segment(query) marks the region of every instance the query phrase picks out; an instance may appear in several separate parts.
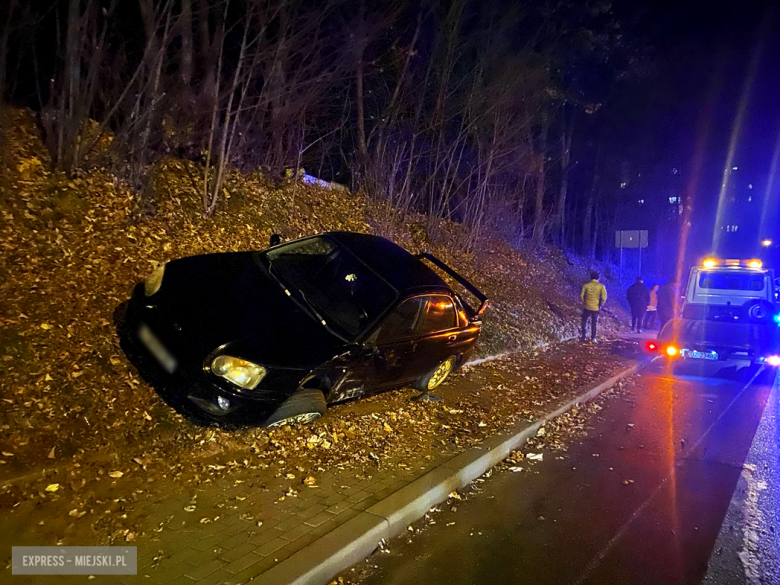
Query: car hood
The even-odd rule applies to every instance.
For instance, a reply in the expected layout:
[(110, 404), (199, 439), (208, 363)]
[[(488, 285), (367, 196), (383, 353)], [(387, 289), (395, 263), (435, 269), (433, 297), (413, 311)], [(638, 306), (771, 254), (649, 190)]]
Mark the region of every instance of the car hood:
[(270, 367), (309, 369), (337, 354), (344, 344), (287, 296), (277, 282), (259, 265), (254, 252), (233, 252), (187, 257), (169, 262), (166, 266), (161, 288), (151, 299), (160, 309), (174, 321), (173, 326), (197, 356), (204, 360), (214, 350), (228, 344), (220, 351)]

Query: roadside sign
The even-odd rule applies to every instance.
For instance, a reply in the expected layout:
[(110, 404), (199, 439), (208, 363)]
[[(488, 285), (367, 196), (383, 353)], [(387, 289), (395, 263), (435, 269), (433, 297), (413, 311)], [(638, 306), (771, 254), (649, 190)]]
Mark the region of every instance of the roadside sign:
[(630, 249), (638, 249), (639, 253), (639, 274), (641, 274), (642, 262), (642, 249), (648, 247), (648, 230), (617, 230), (615, 233), (615, 247), (620, 248), (620, 270), (619, 277), (622, 282), (623, 275), (623, 250), (627, 248)]
[(648, 230), (617, 230), (615, 233), (615, 247), (620, 248), (648, 248)]

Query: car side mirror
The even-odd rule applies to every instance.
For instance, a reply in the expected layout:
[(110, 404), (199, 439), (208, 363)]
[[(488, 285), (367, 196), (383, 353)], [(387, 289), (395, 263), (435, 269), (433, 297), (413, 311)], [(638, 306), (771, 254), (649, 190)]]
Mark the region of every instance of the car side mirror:
[(350, 344), (349, 348), (352, 353), (357, 355), (370, 356), (374, 356), (379, 352), (378, 348), (375, 343), (369, 341), (361, 343), (356, 343)]
[(281, 244), (282, 240), (280, 235), (276, 233), (272, 233), (270, 237), (269, 242), (270, 247), (273, 247), (278, 245)]

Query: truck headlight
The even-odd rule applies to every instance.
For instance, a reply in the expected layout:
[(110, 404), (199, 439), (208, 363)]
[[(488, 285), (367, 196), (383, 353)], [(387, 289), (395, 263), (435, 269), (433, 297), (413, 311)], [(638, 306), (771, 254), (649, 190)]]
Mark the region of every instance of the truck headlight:
[(144, 285), (145, 295), (148, 297), (154, 295), (161, 287), (165, 269), (165, 264), (163, 263), (156, 267), (146, 279)]
[(263, 367), (248, 361), (234, 357), (222, 355), (217, 357), (212, 361), (211, 370), (214, 374), (221, 377), (242, 388), (250, 390), (256, 388), (266, 374), (266, 369)]

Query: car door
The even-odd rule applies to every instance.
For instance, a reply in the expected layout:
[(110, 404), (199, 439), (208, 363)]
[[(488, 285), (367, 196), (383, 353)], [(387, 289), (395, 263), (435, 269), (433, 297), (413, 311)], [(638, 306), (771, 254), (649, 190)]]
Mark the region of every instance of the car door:
[(414, 296), (403, 301), (383, 320), (373, 338), (377, 348), (375, 356), (376, 380), (374, 391), (402, 384), (411, 380), (409, 365), (415, 354), (417, 345), (417, 336), (423, 322), (427, 305), (427, 300), (425, 296)]
[(407, 369), (410, 379), (417, 379), (427, 374), (449, 357), (460, 355), (462, 347), (467, 341), (460, 325), (455, 302), (451, 296), (443, 294), (425, 295), (425, 314), (414, 341), (414, 350), (407, 365)]

